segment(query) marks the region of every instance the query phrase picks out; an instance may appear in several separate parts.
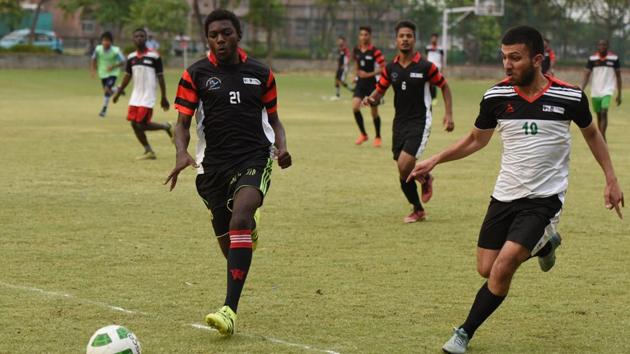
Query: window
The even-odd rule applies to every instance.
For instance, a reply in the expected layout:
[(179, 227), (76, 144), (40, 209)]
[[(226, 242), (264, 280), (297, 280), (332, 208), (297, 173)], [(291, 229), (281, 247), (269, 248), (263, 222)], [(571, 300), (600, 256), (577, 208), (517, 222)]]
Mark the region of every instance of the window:
[(81, 23), (81, 28), (83, 33), (90, 34), (94, 33), (96, 25), (95, 26), (95, 21), (89, 20), (83, 20)]

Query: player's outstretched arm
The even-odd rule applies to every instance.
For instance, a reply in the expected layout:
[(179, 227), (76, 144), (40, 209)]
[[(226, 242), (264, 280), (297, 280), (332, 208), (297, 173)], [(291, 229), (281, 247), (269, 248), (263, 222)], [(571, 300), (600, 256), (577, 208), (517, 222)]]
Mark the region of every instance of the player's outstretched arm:
[(457, 142), (441, 152), (425, 160), (418, 162), (406, 180), (410, 181), (415, 178), (421, 180), (425, 176), (438, 164), (463, 158), (470, 155), (486, 146), (490, 140), (495, 129), (479, 129), (475, 127), (469, 134)]
[(118, 89), (114, 95), (112, 99), (113, 101), (113, 103), (117, 103), (118, 99), (122, 93), (129, 83), (131, 78), (131, 76), (128, 72), (123, 79), (122, 83), (121, 84)]
[(283, 126), (278, 116), (277, 112), (273, 112), (268, 114), (268, 119), (271, 126), (274, 131), (275, 135), (275, 142), (274, 144), (277, 150), (277, 157), (278, 165), (283, 169), (290, 167), (292, 165), (292, 161), (291, 156), (287, 150), (286, 137), (285, 131)]
[(619, 69), (615, 70), (615, 71), (617, 86), (617, 95), (616, 100), (617, 106), (621, 105), (622, 99), (622, 88), (623, 90), (622, 82), (622, 78), (621, 73)]
[(595, 124), (592, 121), (591, 124), (585, 128), (581, 128), (581, 132), (589, 147), (593, 155), (603, 170), (606, 180), (606, 185), (604, 193), (605, 203), (606, 208), (610, 209), (614, 208), (620, 218), (624, 218), (623, 217), (620, 207), (625, 206), (623, 193), (619, 184), (613, 168), (607, 145)]
[(178, 116), (178, 120), (176, 124), (174, 133), (176, 150), (176, 161), (174, 169), (171, 172), (164, 183), (166, 185), (170, 180), (170, 190), (172, 191), (176, 185), (179, 173), (189, 166), (198, 167), (193, 157), (189, 154), (187, 150), (190, 140), (190, 129), (192, 118), (191, 116), (184, 114), (180, 112)]
[(452, 115), (452, 96), (450, 88), (446, 82), (441, 89), (444, 101), (445, 109), (445, 114), (443, 120), (444, 129), (448, 132), (452, 132), (454, 130), (455, 126)]

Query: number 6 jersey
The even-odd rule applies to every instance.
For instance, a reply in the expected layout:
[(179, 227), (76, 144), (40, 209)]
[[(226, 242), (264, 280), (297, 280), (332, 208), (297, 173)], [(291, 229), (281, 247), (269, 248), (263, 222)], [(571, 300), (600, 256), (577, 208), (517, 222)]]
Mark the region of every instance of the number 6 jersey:
[(269, 157), (271, 146), (275, 140), (274, 132), (268, 121), (268, 115), (277, 111), (277, 99), (275, 79), (270, 68), (256, 60), (248, 57), (239, 47), (238, 51), (240, 63), (233, 65), (220, 64), (212, 52), (208, 57), (198, 61), (185, 70), (180, 80), (175, 101), (175, 107), (180, 113), (191, 116), (198, 110), (197, 121), (197, 131), (199, 139), (197, 147), (197, 162), (200, 166), (199, 173), (226, 169), (246, 160)]
[(487, 90), (480, 104), (480, 111), (475, 123), (478, 129), (497, 129), (501, 135), (503, 150), (500, 170), (493, 194), (494, 199), (505, 202), (521, 198), (541, 198), (563, 193), (568, 188), (569, 158), (571, 146), (570, 123), (574, 122), (581, 128), (588, 127), (592, 121), (587, 98), (583, 92), (576, 87), (560, 81), (547, 75), (548, 85), (535, 97), (525, 97), (516, 86), (512, 86), (507, 79)]

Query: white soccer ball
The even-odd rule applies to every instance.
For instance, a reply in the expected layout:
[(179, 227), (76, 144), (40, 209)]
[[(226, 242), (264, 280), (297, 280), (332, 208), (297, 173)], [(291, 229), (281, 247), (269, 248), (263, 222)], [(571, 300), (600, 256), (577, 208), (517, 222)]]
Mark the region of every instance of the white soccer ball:
[(87, 347), (86, 354), (141, 354), (141, 346), (139, 341), (133, 333), (125, 327), (117, 325), (111, 325), (99, 329), (93, 334), (88, 343)]

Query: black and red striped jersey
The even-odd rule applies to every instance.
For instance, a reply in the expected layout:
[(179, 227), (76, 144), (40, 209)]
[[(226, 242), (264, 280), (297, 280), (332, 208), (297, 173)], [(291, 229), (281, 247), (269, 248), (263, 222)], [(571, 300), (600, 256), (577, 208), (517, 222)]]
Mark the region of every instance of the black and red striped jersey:
[(385, 59), (381, 51), (373, 45), (370, 45), (366, 50), (362, 51), (358, 46), (354, 48), (353, 53), (353, 57), (357, 64), (357, 69), (367, 72), (374, 72), (377, 64), (382, 68), (385, 64)]
[(338, 69), (345, 69), (348, 64), (350, 58), (350, 54), (349, 49), (345, 46), (342, 48), (338, 48), (338, 57), (337, 61), (338, 65)]
[(191, 116), (198, 110), (197, 130), (199, 137), (197, 149), (197, 163), (201, 166), (200, 173), (207, 171), (233, 166), (248, 159), (259, 157), (269, 157), (271, 146), (275, 139), (274, 133), (268, 121), (268, 115), (277, 111), (277, 96), (274, 76), (270, 68), (255, 59), (249, 58), (245, 52), (239, 48), (240, 63), (233, 65), (220, 64), (212, 52), (208, 57), (198, 61), (185, 70), (180, 80), (175, 101), (175, 108), (181, 113)]
[(394, 105), (395, 109), (394, 128), (410, 123), (419, 123), (424, 124), (426, 120), (431, 120), (431, 97), (429, 87), (431, 83), (441, 88), (446, 84), (446, 80), (442, 75), (435, 64), (424, 59), (419, 52), (416, 52), (408, 66), (404, 68), (399, 62), (399, 56), (396, 56), (392, 62), (387, 64), (376, 86), (377, 92), (384, 94), (390, 85), (394, 88)]

